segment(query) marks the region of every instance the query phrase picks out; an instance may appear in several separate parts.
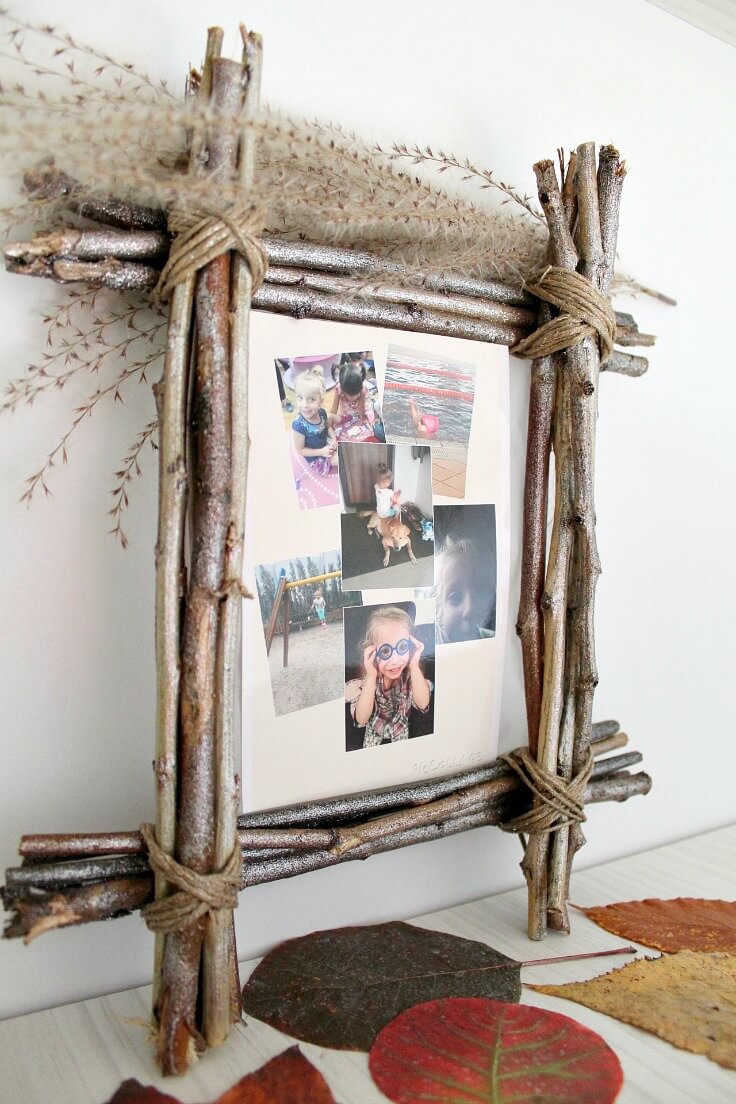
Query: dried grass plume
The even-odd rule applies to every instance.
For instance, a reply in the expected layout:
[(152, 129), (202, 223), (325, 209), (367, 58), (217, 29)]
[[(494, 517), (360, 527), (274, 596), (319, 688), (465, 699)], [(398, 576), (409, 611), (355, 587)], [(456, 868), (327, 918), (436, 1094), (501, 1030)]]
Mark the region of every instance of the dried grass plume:
[[(69, 196), (24, 193), (24, 179), (45, 166), (69, 175), (85, 195), (120, 198), (163, 210), (189, 204), (214, 215), (246, 201), (269, 234), (359, 248), (404, 262), (409, 273), (452, 274), (502, 279), (517, 284), (542, 260), (547, 240), (546, 225), (532, 200), (488, 171), (450, 153), (416, 145), (371, 146), (334, 123), (295, 119), (265, 108), (251, 123), (258, 157), (254, 188), (244, 197), (237, 183), (213, 183), (186, 172), (189, 148), (203, 127), (242, 131), (242, 120), (221, 117), (196, 105), (197, 73), (191, 73), (186, 93), (176, 97), (167, 86), (130, 65), (82, 43), (57, 27), (32, 23), (0, 7), (0, 50), (5, 76), (0, 89), (0, 154), (17, 199), (0, 209), (4, 231), (85, 224), (69, 210)], [(66, 459), (73, 432), (104, 401), (121, 401), (132, 383), (149, 380), (162, 349), (166, 321), (147, 299), (129, 294), (103, 295), (89, 289), (66, 292), (56, 312), (48, 317), (48, 350), (20, 377), (10, 382), (2, 409), (10, 411), (51, 391), (63, 391), (71, 377), (88, 372), (96, 385), (72, 414), (67, 431), (29, 481), (22, 499), (29, 501), (40, 491), (49, 493), (49, 473), (56, 462)], [(153, 422), (138, 432), (115, 477), (113, 531), (124, 544), (121, 516), (143, 446), (156, 441)]]

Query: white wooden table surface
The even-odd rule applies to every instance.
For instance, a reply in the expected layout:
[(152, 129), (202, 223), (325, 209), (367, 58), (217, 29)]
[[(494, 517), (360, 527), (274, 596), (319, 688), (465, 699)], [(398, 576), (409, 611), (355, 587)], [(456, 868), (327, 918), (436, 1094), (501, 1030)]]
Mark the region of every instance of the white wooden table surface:
[[(175, 1095), (185, 1104), (211, 1101), (237, 1080), (294, 1043), (291, 1038), (253, 1019), (235, 1028), (225, 1046), (208, 1053), (185, 1077), (164, 1079), (158, 1076), (151, 1055), (146, 1025), (150, 1004), (149, 986), (118, 993), (0, 1022), (0, 1104), (104, 1104), (123, 1079), (132, 1077)], [(562, 1012), (597, 1031), (615, 1051), (624, 1067), (625, 1083), (618, 1100), (622, 1104), (647, 1101), (656, 1104), (735, 1104), (736, 1072), (726, 1071), (705, 1057), (688, 1054), (649, 1034), (573, 1003), (523, 990), (521, 1002)], [(736, 828), (729, 827), (575, 874), (575, 901), (586, 906), (647, 897), (699, 896), (732, 899), (736, 866)], [(517, 960), (612, 947), (622, 942), (575, 913), (571, 937), (551, 936), (542, 944), (529, 943), (524, 933), (526, 890), (518, 890), (416, 918), (419, 925), (487, 942)], [(340, 1104), (382, 1104), (386, 1099), (369, 1079), (366, 1054), (332, 1051), (301, 1043), (304, 1054), (321, 1070)], [(553, 984), (592, 977), (630, 960), (624, 957), (523, 969), (522, 981)], [(256, 960), (241, 965), (241, 978), (247, 979)]]

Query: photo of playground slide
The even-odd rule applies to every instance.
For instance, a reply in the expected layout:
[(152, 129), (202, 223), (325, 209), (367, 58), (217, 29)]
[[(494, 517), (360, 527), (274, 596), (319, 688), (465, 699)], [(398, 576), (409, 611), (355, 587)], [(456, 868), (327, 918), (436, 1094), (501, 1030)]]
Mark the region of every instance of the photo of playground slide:
[(342, 610), (345, 605), (360, 605), (360, 594), (343, 594), (341, 582), (341, 556), (338, 549), (256, 567), (256, 585), (268, 658), (274, 709), (277, 716), (305, 709), (343, 696), (344, 639)]
[(389, 344), (385, 375), (383, 409), (386, 441), (396, 444), (415, 444), (428, 443), (432, 445), (434, 494), (464, 498), (469, 444), (475, 393), (476, 365), (403, 346)]

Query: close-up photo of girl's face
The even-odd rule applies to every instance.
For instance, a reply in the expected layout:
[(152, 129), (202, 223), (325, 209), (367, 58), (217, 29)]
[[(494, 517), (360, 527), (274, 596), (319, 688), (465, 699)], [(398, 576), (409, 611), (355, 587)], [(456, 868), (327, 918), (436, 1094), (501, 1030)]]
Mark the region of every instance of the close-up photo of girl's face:
[(306, 380), (298, 379), (296, 385), (295, 392), (297, 408), (298, 412), (310, 421), (315, 419), (319, 411), (322, 404), (322, 394), (320, 389), (310, 380)]
[(484, 624), (488, 616), (490, 606), (488, 573), (467, 553), (456, 552), (442, 554), (438, 567), (438, 582), (439, 615), (444, 633), (448, 641), (456, 642), (477, 639), (479, 625)]
[(376, 649), (375, 661), (380, 674), (390, 679), (396, 679), (400, 676), (409, 663), (413, 649), (407, 624), (403, 621), (397, 620), (386, 620), (378, 623), (372, 634), (372, 642)]

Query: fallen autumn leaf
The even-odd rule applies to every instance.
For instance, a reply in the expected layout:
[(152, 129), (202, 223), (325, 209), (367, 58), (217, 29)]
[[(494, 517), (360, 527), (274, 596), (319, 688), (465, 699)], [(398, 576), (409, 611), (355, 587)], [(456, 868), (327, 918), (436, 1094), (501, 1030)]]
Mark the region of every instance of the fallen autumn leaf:
[[(217, 1098), (212, 1104), (336, 1104), (334, 1097), (320, 1072), (305, 1058), (295, 1045), (267, 1062), (257, 1070), (247, 1075)], [(134, 1079), (124, 1081), (107, 1104), (180, 1104), (177, 1098), (160, 1093), (155, 1087), (142, 1085)]]
[(220, 1096), (213, 1104), (335, 1104), (334, 1097), (321, 1073), (310, 1063), (296, 1045), (280, 1054), (243, 1079)]
[(520, 964), (482, 943), (397, 922), (333, 929), (286, 941), (274, 949), (257, 967), (243, 990), (243, 1011), (301, 1040), (337, 1049), (368, 1050), (379, 1030), (403, 1010), (426, 1000), (447, 996), (482, 996), (517, 1002), (521, 996)]
[(676, 952), (682, 950), (736, 953), (736, 902), (693, 898), (647, 899), (586, 908), (575, 906), (597, 924), (612, 933), (664, 952)]
[(720, 953), (710, 954), (682, 951), (655, 959), (642, 959), (585, 982), (556, 985), (529, 985), (531, 990), (574, 1001), (655, 1034), (683, 1050), (705, 1055), (725, 1068), (736, 1069), (736, 957)]
[(289, 940), (276, 947), (257, 966), (243, 990), (243, 1011), (300, 1040), (336, 1049), (368, 1050), (379, 1030), (403, 1010), (423, 1002), (444, 997), (484, 997), (517, 1003), (521, 993), (520, 970), (522, 966), (635, 952), (633, 947), (519, 962), (482, 943), (396, 921), (385, 924), (332, 929)]
[(106, 1104), (180, 1104), (177, 1098), (159, 1092), (155, 1087), (143, 1085), (135, 1079), (126, 1079), (118, 1088)]
[(448, 998), (419, 1005), (401, 1014), (379, 1033), (369, 1055), (369, 1071), (380, 1090), (398, 1104), (426, 1104), (427, 1100), (443, 1104), (537, 1104), (542, 1101), (553, 1101), (557, 1104), (610, 1104), (617, 1096), (624, 1077), (617, 1057), (600, 1036), (566, 1016), (536, 1008), (481, 999)]

